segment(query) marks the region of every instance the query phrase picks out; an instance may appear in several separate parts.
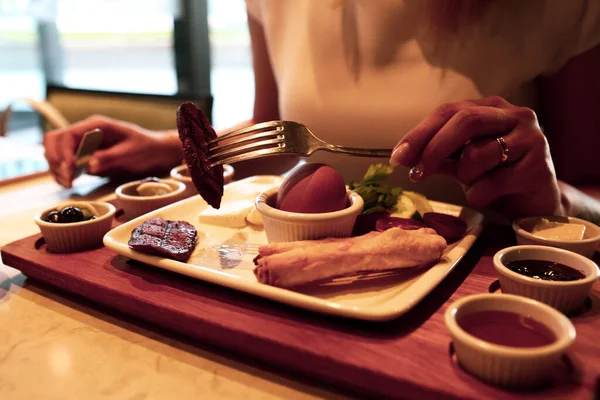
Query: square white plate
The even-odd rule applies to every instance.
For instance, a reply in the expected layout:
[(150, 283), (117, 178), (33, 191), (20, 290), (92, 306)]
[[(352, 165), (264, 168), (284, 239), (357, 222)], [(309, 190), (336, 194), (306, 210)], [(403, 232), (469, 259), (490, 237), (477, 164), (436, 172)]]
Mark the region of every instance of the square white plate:
[[(313, 311), (345, 317), (366, 320), (390, 320), (407, 312), (440, 283), (452, 270), (473, 244), (482, 229), (483, 216), (474, 210), (440, 202), (432, 202), (434, 211), (460, 216), (469, 224), (467, 234), (459, 241), (448, 246), (439, 262), (429, 269), (418, 272), (381, 273), (351, 278), (341, 278), (319, 285), (294, 291), (258, 283), (253, 273), (254, 265), (252, 260), (257, 254), (257, 245), (268, 243), (264, 231), (249, 226), (239, 229), (235, 229), (200, 223), (197, 215), (209, 205), (199, 196), (194, 196), (142, 216), (123, 224), (107, 233), (104, 238), (104, 245), (121, 255), (147, 264), (291, 305)], [(134, 228), (147, 219), (155, 217), (187, 221), (198, 229), (198, 244), (187, 263), (172, 260), (135, 251), (129, 248), (128, 241)], [(271, 187), (278, 186), (283, 178), (276, 176), (259, 176), (249, 178), (226, 185), (222, 204), (242, 198), (249, 198)]]

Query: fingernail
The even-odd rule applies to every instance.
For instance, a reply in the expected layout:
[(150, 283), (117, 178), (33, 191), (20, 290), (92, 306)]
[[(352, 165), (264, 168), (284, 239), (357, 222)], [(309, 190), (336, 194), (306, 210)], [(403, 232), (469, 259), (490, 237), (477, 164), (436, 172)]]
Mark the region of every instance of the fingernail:
[(418, 182), (419, 181), (423, 178), (424, 174), (424, 168), (422, 163), (420, 163), (410, 169), (409, 174), (409, 179), (414, 182)]
[(61, 177), (57, 177), (57, 183), (58, 183), (65, 188), (69, 189), (70, 187), (71, 189), (72, 185), (70, 181), (65, 179)]
[(70, 173), (69, 172), (69, 168), (67, 163), (63, 161), (60, 166), (56, 174), (60, 176), (62, 180), (68, 180), (69, 178)]
[(87, 167), (88, 173), (92, 174), (96, 174), (98, 171), (99, 167), (99, 163), (97, 159), (95, 158), (91, 158), (89, 162)]
[(390, 158), (390, 163), (392, 166), (396, 166), (400, 165), (404, 162), (410, 146), (408, 142), (405, 142), (398, 147), (394, 149)]

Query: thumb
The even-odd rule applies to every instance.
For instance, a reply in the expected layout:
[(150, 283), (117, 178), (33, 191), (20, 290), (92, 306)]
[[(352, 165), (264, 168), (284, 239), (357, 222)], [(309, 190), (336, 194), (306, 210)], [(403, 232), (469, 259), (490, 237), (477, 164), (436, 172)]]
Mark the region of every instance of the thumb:
[(95, 175), (106, 175), (111, 173), (118, 169), (122, 169), (128, 158), (131, 158), (131, 153), (129, 146), (126, 142), (121, 142), (109, 148), (96, 151), (93, 155), (88, 164), (88, 173)]
[(68, 130), (63, 133), (61, 154), (63, 163), (67, 165), (69, 168), (73, 168), (74, 158), (75, 152), (77, 147), (83, 136), (83, 133), (71, 130)]
[(96, 117), (91, 117), (75, 123), (66, 128), (59, 129), (45, 133), (47, 136), (51, 137), (55, 136), (61, 138), (60, 149), (60, 159), (68, 165), (73, 165), (75, 152), (85, 133), (97, 128), (106, 131), (107, 120)]
[(83, 135), (75, 131), (67, 130), (62, 133), (62, 139), (60, 139), (60, 147), (58, 150), (60, 163), (56, 168), (58, 175), (58, 182), (65, 187), (70, 188), (72, 184), (72, 180), (74, 179), (75, 162), (75, 151)]

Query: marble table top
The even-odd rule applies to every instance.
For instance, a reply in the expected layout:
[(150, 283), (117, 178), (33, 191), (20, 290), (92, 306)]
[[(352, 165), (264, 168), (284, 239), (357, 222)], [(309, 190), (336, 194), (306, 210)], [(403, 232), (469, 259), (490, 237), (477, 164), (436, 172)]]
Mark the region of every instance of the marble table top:
[[(347, 396), (294, 376), (284, 375), (267, 367), (211, 347), (172, 335), (156, 328), (98, 308), (92, 304), (27, 280), (21, 272), (0, 263), (0, 399), (22, 400), (39, 399), (212, 399), (304, 399), (327, 398), (341, 399)], [(0, 248), (10, 242), (37, 233), (38, 229), (32, 217), (36, 211), (72, 198), (84, 199), (101, 198), (111, 193), (112, 188), (102, 179), (84, 175), (77, 180), (73, 190), (62, 190), (48, 174), (4, 185), (0, 181)]]

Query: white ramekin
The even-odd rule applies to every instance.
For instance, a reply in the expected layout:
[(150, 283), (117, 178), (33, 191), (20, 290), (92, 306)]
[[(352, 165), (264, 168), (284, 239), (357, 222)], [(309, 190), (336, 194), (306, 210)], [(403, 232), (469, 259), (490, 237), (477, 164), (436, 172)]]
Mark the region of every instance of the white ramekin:
[(47, 245), (47, 251), (55, 253), (71, 253), (101, 247), (102, 243), (103, 237), (111, 228), (116, 209), (111, 203), (96, 201), (92, 201), (88, 203), (95, 208), (98, 213), (95, 219), (80, 222), (68, 223), (53, 223), (45, 221), (48, 214), (63, 204), (37, 213), (34, 218), (36, 224), (38, 225)]
[[(445, 313), (445, 322), (451, 334), (457, 359), (460, 365), (468, 371), (486, 381), (499, 386), (518, 388), (534, 387), (543, 383), (563, 354), (574, 341), (576, 333), (574, 327), (568, 318), (556, 310), (540, 302), (519, 296), (503, 294), (491, 294), (483, 293), (464, 297), (451, 304)], [(514, 312), (532, 318), (541, 323), (553, 332), (556, 337), (556, 341), (549, 345), (531, 348), (522, 348), (499, 345), (482, 340), (468, 333), (460, 327), (458, 321), (464, 316), (470, 313), (488, 310)]]
[[(198, 192), (194, 185), (190, 176), (182, 173), (187, 170), (187, 165), (183, 164), (174, 168), (170, 172), (170, 177), (175, 180), (179, 181), (185, 184), (186, 188), (184, 192), (184, 196), (185, 198), (193, 196), (198, 194)], [(234, 172), (234, 168), (228, 164), (224, 164), (224, 174), (223, 172), (224, 180), (224, 184), (228, 184), (233, 180)]]
[(126, 183), (118, 187), (115, 191), (119, 204), (123, 209), (125, 218), (129, 220), (152, 211), (183, 199), (186, 186), (184, 183), (170, 179), (160, 179), (160, 182), (169, 185), (174, 191), (163, 195), (149, 196), (140, 196), (136, 194), (136, 188), (141, 184), (141, 180)]
[[(541, 245), (555, 247), (569, 250), (587, 257), (591, 259), (600, 244), (600, 227), (594, 223), (581, 219), (573, 217), (557, 217), (549, 216), (547, 217), (527, 217), (518, 219), (513, 222), (512, 227), (516, 234), (517, 243), (520, 245)], [(540, 237), (530, 232), (537, 221), (539, 221), (543, 218), (562, 222), (562, 220), (572, 223), (583, 224), (586, 228), (583, 240), (553, 240)]]
[(364, 204), (362, 197), (353, 191), (347, 191), (349, 206), (339, 211), (323, 213), (298, 213), (279, 210), (271, 205), (275, 201), (279, 188), (275, 187), (265, 191), (258, 195), (255, 204), (262, 217), (267, 238), (269, 242), (286, 242), (291, 241), (320, 239), (328, 237), (350, 237), (357, 217), (362, 211)]
[[(525, 296), (545, 303), (563, 312), (568, 313), (576, 311), (581, 308), (593, 285), (600, 275), (598, 267), (592, 260), (579, 254), (567, 250), (544, 246), (521, 245), (506, 248), (497, 252), (493, 259), (494, 266), (498, 274), (502, 292)], [(585, 275), (584, 279), (564, 282), (535, 279), (515, 272), (506, 267), (505, 263), (512, 261), (526, 259), (551, 261), (560, 263), (580, 271)]]

